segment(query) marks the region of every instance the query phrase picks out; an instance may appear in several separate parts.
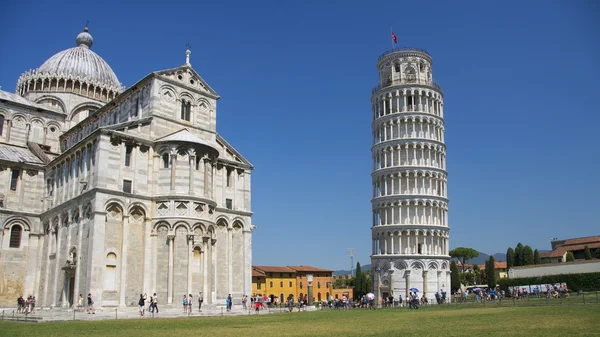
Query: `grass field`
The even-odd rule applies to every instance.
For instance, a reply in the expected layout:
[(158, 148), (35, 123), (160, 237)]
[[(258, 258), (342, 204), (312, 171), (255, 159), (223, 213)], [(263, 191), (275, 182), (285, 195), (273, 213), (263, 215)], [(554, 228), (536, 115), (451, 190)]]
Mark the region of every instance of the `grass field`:
[(587, 306), (492, 307), (464, 308), (459, 309), (433, 307), (416, 310), (381, 309), (374, 311), (364, 310), (307, 312), (252, 316), (189, 318), (56, 322), (48, 323), (28, 323), (0, 322), (0, 336), (54, 336), (61, 337), (78, 336), (142, 337), (157, 336), (206, 336), (229, 337), (259, 336), (263, 337), (278, 336), (546, 336), (598, 336), (600, 332), (600, 305)]

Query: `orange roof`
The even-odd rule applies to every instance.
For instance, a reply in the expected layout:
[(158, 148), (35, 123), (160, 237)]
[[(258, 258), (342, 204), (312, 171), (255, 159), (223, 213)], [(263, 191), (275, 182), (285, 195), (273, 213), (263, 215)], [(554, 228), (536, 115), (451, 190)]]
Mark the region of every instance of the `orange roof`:
[(561, 245), (563, 246), (567, 246), (585, 244), (600, 244), (600, 236), (588, 236), (590, 237), (574, 238), (565, 240), (565, 242)]
[(546, 252), (539, 254), (543, 258), (549, 258), (562, 257), (565, 253), (569, 251), (573, 251), (584, 250), (586, 245), (591, 249), (594, 248), (600, 248), (600, 240), (599, 242), (586, 244), (575, 244), (567, 246), (560, 246), (551, 252)]
[(287, 266), (290, 268), (298, 272), (333, 272), (333, 270), (318, 268), (310, 266), (305, 266), (301, 265), (299, 266)]
[(255, 269), (253, 269), (252, 272), (252, 277), (263, 277), (266, 275), (263, 272)]
[(295, 273), (295, 270), (289, 268), (284, 266), (253, 266), (253, 268), (259, 270), (263, 272), (268, 272), (287, 273)]
[(507, 267), (507, 262), (497, 262), (497, 260), (494, 264), (494, 269), (506, 269)]

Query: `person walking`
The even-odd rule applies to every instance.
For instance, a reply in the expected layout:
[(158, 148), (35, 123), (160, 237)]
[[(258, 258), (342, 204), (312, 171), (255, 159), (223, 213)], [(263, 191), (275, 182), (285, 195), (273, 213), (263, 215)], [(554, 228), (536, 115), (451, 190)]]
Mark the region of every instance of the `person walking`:
[(190, 314), (192, 313), (193, 305), (193, 297), (191, 293), (190, 295), (189, 293), (187, 302), (188, 304), (188, 313)]
[(82, 294), (79, 294), (77, 302), (77, 308), (78, 312), (81, 312), (82, 311), (83, 303), (83, 299)]
[(201, 308), (203, 301), (203, 297), (202, 292), (199, 292), (199, 295), (198, 300), (199, 304), (198, 309), (199, 307), (199, 312), (203, 311), (201, 309)]
[(138, 302), (140, 314), (140, 317), (143, 317), (145, 312), (145, 299), (143, 294), (140, 294), (140, 298)]
[(154, 308), (157, 314), (159, 313), (158, 304), (158, 297), (156, 293), (154, 293), (153, 300)]
[(92, 297), (91, 293), (89, 293), (87, 298), (88, 306), (88, 314), (95, 314), (94, 302)]

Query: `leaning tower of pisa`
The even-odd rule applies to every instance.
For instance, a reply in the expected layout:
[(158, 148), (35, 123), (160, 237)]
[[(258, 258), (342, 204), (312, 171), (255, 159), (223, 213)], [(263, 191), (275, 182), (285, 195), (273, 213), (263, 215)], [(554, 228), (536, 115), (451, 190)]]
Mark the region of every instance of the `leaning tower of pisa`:
[(373, 215), (371, 260), (373, 271), (374, 292), (378, 300), (391, 294), (397, 299), (401, 295), (403, 299), (407, 297), (411, 288), (417, 288), (419, 297), (424, 295), (432, 301), (435, 297), (435, 293), (441, 290), (450, 292), (448, 205), (447, 191), (446, 148), (444, 141), (444, 123), (443, 94), (440, 87), (432, 78), (432, 57), (424, 50), (409, 48), (396, 48), (381, 55), (378, 60), (379, 84), (373, 89), (371, 98), (373, 118), (372, 122), (373, 144), (372, 148), (373, 170), (372, 174), (373, 194), (372, 205)]

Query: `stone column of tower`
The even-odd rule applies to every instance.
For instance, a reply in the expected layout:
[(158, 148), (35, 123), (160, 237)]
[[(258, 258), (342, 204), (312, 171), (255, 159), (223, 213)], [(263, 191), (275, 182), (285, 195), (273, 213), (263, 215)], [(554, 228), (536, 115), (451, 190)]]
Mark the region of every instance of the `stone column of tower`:
[(391, 293), (396, 300), (400, 295), (405, 300), (412, 288), (417, 288), (419, 297), (425, 295), (431, 301), (435, 299), (435, 293), (444, 291), (450, 294), (448, 205), (447, 191), (446, 148), (444, 141), (444, 123), (443, 94), (440, 88), (432, 79), (432, 58), (426, 51), (412, 48), (397, 48), (383, 54), (378, 58), (379, 84), (373, 89), (371, 98), (373, 118), (372, 124), (373, 142), (372, 152), (373, 164), (372, 180), (373, 188), (372, 210), (373, 214), (371, 262), (374, 274), (374, 292), (378, 301)]

